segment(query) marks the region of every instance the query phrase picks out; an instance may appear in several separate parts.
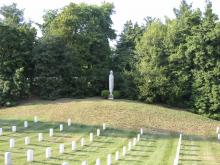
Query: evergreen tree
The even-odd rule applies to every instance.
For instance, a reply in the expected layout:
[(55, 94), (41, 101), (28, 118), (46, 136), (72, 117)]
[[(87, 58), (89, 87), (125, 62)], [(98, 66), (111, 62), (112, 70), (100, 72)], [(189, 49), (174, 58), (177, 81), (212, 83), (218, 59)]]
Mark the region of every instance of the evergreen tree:
[(121, 89), (121, 93), (124, 97), (131, 98), (136, 98), (137, 96), (137, 88), (134, 81), (135, 71), (134, 63), (135, 59), (135, 47), (136, 43), (139, 39), (143, 32), (143, 27), (140, 27), (137, 23), (133, 24), (131, 21), (127, 21), (124, 26), (124, 28), (120, 36), (120, 38), (117, 44), (115, 52), (115, 56), (113, 56), (113, 65), (112, 67), (116, 74), (115, 75), (117, 83), (118, 81), (116, 88)]
[(165, 40), (167, 28), (164, 24), (159, 21), (155, 21), (148, 26), (145, 31), (139, 42), (137, 43), (136, 47), (136, 51), (137, 55), (136, 58), (137, 60), (135, 64), (138, 75), (137, 73), (136, 77), (138, 82), (139, 94), (140, 99), (150, 103), (154, 102), (165, 101), (167, 97), (169, 89), (168, 88), (168, 80), (166, 76), (167, 68), (167, 58), (168, 56), (165, 45)]
[(212, 6), (211, 2), (207, 2), (206, 10), (205, 11), (204, 16), (200, 25), (199, 28), (194, 29), (193, 35), (189, 37), (188, 46), (188, 50), (189, 54), (193, 54), (194, 56), (193, 63), (194, 61), (194, 66), (192, 71), (193, 75), (192, 96), (192, 104), (196, 113), (207, 114), (215, 118), (220, 118), (220, 73), (220, 44), (219, 46), (220, 40), (220, 28), (219, 23), (217, 23), (218, 17), (212, 12)]
[(169, 79), (170, 89), (168, 102), (175, 105), (180, 104), (184, 106), (188, 105), (190, 100), (192, 88), (191, 89), (192, 83), (192, 75), (191, 70), (193, 67), (193, 55), (188, 53), (187, 50), (188, 50), (187, 45), (188, 39), (193, 33), (192, 29), (196, 29), (200, 25), (201, 19), (201, 14), (200, 10), (192, 10), (191, 5), (189, 5), (184, 1), (182, 1), (179, 10), (175, 9), (176, 19), (172, 21), (168, 22), (168, 29), (167, 40), (166, 42), (169, 56), (168, 61), (169, 59), (169, 65), (168, 69), (170, 74), (168, 75)]

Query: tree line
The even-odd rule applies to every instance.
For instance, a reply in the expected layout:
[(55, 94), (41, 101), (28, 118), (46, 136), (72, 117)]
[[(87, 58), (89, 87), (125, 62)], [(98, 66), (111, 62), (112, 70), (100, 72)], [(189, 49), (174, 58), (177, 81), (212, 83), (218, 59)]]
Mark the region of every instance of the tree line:
[(155, 18), (147, 17), (144, 26), (139, 26), (129, 21), (125, 24), (124, 29), (118, 42), (115, 52), (115, 61), (120, 63), (121, 65), (116, 66), (116, 70), (120, 70), (121, 77), (125, 82), (120, 84), (123, 89), (125, 97), (135, 98), (150, 103), (160, 103), (187, 108), (195, 113), (202, 114), (215, 119), (220, 119), (220, 23), (218, 17), (213, 11), (211, 2), (207, 1), (204, 13), (199, 9), (192, 9), (192, 5), (183, 0), (180, 5), (179, 9), (174, 9), (175, 19), (166, 18), (164, 22)]
[(109, 69), (109, 63), (111, 55), (111, 50), (109, 44), (109, 40), (113, 39), (117, 36), (112, 28), (112, 21), (110, 16), (113, 12), (113, 4), (109, 3), (104, 3), (100, 6), (92, 5), (71, 3), (60, 10), (48, 10), (43, 17), (44, 23), (38, 26), (42, 29), (42, 37), (36, 38), (36, 29), (32, 27), (32, 23), (23, 21), (23, 10), (18, 9), (16, 4), (1, 7), (0, 13), (3, 17), (0, 24), (0, 103), (2, 105), (9, 105), (13, 104), (18, 100), (32, 95), (47, 99), (55, 99), (61, 97), (76, 97), (95, 96), (100, 95), (100, 90), (105, 88), (107, 81), (106, 75), (108, 75)]
[(167, 17), (164, 22), (156, 18), (146, 17), (143, 26), (128, 20), (125, 24), (115, 48), (109, 46), (109, 41), (116, 38), (115, 30), (112, 27), (113, 23), (110, 16), (114, 13), (114, 5), (110, 3), (104, 3), (100, 6), (94, 5), (89, 5), (84, 3), (78, 4), (71, 3), (59, 10), (48, 10), (43, 17), (43, 23), (39, 25), (42, 32), (42, 37), (36, 38), (36, 29), (32, 27), (32, 22), (25, 22), (23, 16), (23, 10), (17, 8), (16, 4), (1, 7), (0, 13), (3, 17), (0, 21), (0, 105), (13, 105), (17, 101), (30, 96), (38, 96), (45, 99), (54, 99), (62, 97), (84, 97), (99, 96), (102, 90), (107, 89), (108, 85), (108, 78), (109, 70), (113, 68), (115, 75), (115, 89), (120, 91), (121, 97), (130, 99), (139, 100), (149, 103), (161, 103), (181, 107), (185, 107), (196, 113), (203, 114), (216, 119), (220, 119), (220, 24), (217, 16), (212, 10), (212, 6), (211, 2), (207, 1), (204, 13), (199, 9), (192, 9), (191, 4), (187, 4), (185, 0), (183, 0), (178, 9), (174, 9), (175, 18), (171, 19)]

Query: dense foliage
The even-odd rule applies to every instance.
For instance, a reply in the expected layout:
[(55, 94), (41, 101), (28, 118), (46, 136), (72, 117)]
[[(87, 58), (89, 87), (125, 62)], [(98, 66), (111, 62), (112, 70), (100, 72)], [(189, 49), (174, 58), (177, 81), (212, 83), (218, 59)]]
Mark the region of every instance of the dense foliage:
[(22, 98), (30, 94), (30, 89), (33, 69), (31, 61), (32, 59), (32, 52), (34, 45), (35, 38), (36, 32), (33, 28), (31, 28), (30, 24), (22, 22), (23, 18), (23, 11), (17, 9), (15, 4), (8, 6), (4, 6), (0, 9), (0, 13), (4, 18), (0, 23), (0, 104), (5, 105), (10, 105), (14, 103), (17, 99)]
[(100, 95), (102, 89), (107, 86), (107, 77), (109, 70), (109, 64), (111, 53), (109, 45), (109, 39), (115, 39), (115, 31), (111, 28), (112, 22), (110, 17), (113, 12), (113, 5), (108, 3), (104, 3), (100, 6), (81, 4), (77, 5), (77, 4), (72, 3), (65, 7), (60, 11), (55, 10), (47, 12), (44, 17), (44, 23), (42, 26), (43, 36), (37, 45), (34, 57), (35, 71), (35, 85), (37, 94), (44, 98), (53, 99), (60, 97), (79, 97)]
[(137, 89), (135, 88), (135, 84), (134, 80), (135, 72), (133, 68), (134, 62), (135, 61), (134, 57), (135, 51), (134, 53), (136, 40), (140, 37), (144, 29), (137, 24), (138, 23), (134, 24), (130, 21), (127, 21), (124, 26), (124, 29), (121, 34), (120, 37), (119, 41), (117, 43), (116, 49), (114, 53), (114, 55), (112, 59), (112, 63), (111, 68), (116, 71), (115, 74), (115, 81), (119, 83), (116, 83), (116, 89), (120, 89), (122, 93), (123, 97), (129, 98), (133, 98), (137, 97)]
[(175, 10), (176, 18), (171, 20), (167, 19), (165, 23), (156, 20), (146, 28), (140, 40), (136, 44), (136, 62), (134, 66), (137, 72), (136, 85), (139, 90), (138, 95), (141, 100), (151, 103), (156, 102), (160, 102), (177, 106), (191, 107), (194, 112), (207, 115), (210, 117), (218, 119), (220, 118), (220, 65), (220, 24), (216, 15), (212, 11), (212, 6), (209, 1), (203, 14), (199, 9), (193, 10), (191, 6), (184, 1), (182, 1), (180, 8)]

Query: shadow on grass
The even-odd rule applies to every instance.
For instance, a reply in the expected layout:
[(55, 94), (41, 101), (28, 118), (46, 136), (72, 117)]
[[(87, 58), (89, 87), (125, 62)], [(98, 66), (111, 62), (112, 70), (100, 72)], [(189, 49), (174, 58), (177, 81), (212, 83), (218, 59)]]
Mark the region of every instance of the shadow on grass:
[(190, 162), (201, 162), (203, 160), (199, 159), (178, 159), (181, 161), (187, 162), (185, 161)]
[[(36, 133), (36, 136), (38, 136), (38, 133), (44, 133), (49, 134), (49, 129), (52, 128), (54, 129), (54, 137), (61, 138), (70, 138), (75, 134), (83, 134), (87, 137), (91, 131), (92, 132), (96, 135), (96, 130), (99, 129), (101, 130), (101, 136), (120, 138), (131, 138), (136, 137), (136, 135), (140, 132), (133, 130), (120, 129), (112, 128), (108, 128), (104, 131), (102, 130), (100, 125), (91, 125), (93, 126), (82, 124), (76, 123), (72, 123), (72, 125), (67, 127), (67, 123), (63, 122), (46, 122), (40, 121), (36, 123), (33, 123), (35, 122), (29, 120), (28, 123), (29, 127), (28, 128), (24, 128), (24, 120), (1, 119), (0, 119), (0, 128), (3, 128), (3, 136), (9, 137), (9, 136), (13, 135), (13, 137), (19, 136), (19, 134), (25, 134), (32, 133), (30, 134)], [(154, 142), (158, 139), (176, 139), (180, 136), (178, 132), (174, 132), (157, 130), (153, 132), (152, 133), (151, 128), (145, 130), (145, 133), (141, 137), (143, 141), (148, 141)], [(201, 141), (203, 140), (216, 142), (216, 138), (204, 138), (203, 136), (191, 135), (184, 135), (182, 140), (188, 140), (193, 139), (193, 141)], [(13, 125), (17, 126), (17, 132), (13, 133), (11, 130)], [(64, 131), (62, 131), (61, 133), (59, 125), (63, 123)], [(114, 143), (110, 141), (104, 142), (99, 140), (96, 142), (105, 143)], [(4, 132), (8, 132), (5, 135)], [(0, 140), (0, 141), (4, 141), (5, 140)]]
[(34, 164), (41, 164), (39, 165), (43, 164), (47, 164), (52, 165), (50, 164), (56, 165), (60, 165), (60, 163), (52, 162), (54, 163), (43, 161), (33, 161)]
[[(95, 143), (106, 145), (114, 143), (117, 143), (117, 138), (130, 138), (130, 141), (132, 141), (132, 138), (137, 137), (137, 131), (131, 130), (107, 128), (104, 132), (99, 125), (91, 126), (82, 124), (74, 123), (73, 122), (71, 126), (67, 126), (67, 123), (61, 122), (53, 123), (40, 121), (37, 124), (32, 121), (28, 121), (30, 127), (26, 128), (23, 128), (24, 120), (12, 120), (0, 119), (0, 125), (3, 129), (3, 137), (10, 138), (11, 136), (16, 137), (24, 138), (24, 134), (35, 134), (37, 138), (38, 133), (45, 133), (48, 137), (50, 128), (54, 128), (54, 137), (58, 139), (61, 138), (71, 138), (75, 134), (80, 134), (84, 137), (88, 137), (90, 132), (93, 132), (95, 136), (98, 128), (101, 130), (101, 138), (106, 138), (110, 137), (115, 138), (114, 140), (110, 139), (107, 141), (96, 138), (94, 140)], [(143, 163), (139, 160), (135, 160), (136, 157), (147, 159), (155, 150), (158, 146), (156, 144), (157, 140), (161, 139), (176, 140), (177, 142), (178, 137), (178, 133), (159, 133), (145, 132), (141, 137), (141, 141), (146, 142), (150, 142), (143, 144), (138, 143), (136, 148), (131, 150), (141, 153), (139, 154), (131, 153), (127, 154), (130, 159), (120, 160), (125, 162), (129, 161), (133, 161)], [(82, 149), (77, 149), (77, 153), (64, 153), (67, 155), (72, 156), (76, 155), (82, 157), (86, 157), (92, 153), (96, 154), (96, 151), (90, 151)], [(185, 151), (199, 151), (199, 145), (189, 144), (182, 144), (185, 146), (180, 150)], [(181, 159), (181, 161), (192, 161), (190, 162), (203, 161), (196, 158), (197, 154), (186, 153), (181, 153), (182, 156), (194, 156), (195, 159), (190, 158), (186, 159)], [(183, 137), (183, 140), (191, 140), (193, 136), (193, 140), (205, 140), (198, 136), (191, 135), (191, 136), (187, 135)], [(94, 146), (88, 145), (84, 146), (87, 148), (96, 147), (101, 149), (106, 147), (95, 144)], [(35, 161), (36, 164), (57, 164), (55, 163), (46, 162), (40, 161)], [(10, 126), (17, 125), (17, 132), (13, 133)], [(60, 132), (59, 127), (60, 124), (63, 124), (64, 128), (64, 132)], [(31, 145), (39, 147), (45, 147), (45, 145), (38, 144), (32, 143)], [(63, 141), (47, 141), (45, 138), (45, 142), (61, 143)], [(5, 139), (1, 139), (0, 141), (5, 142)], [(213, 139), (209, 139), (209, 141), (214, 141)], [(8, 133), (4, 134), (5, 130)], [(61, 159), (57, 158), (51, 158), (54, 159)], [(75, 158), (74, 161), (78, 161)]]
[(124, 159), (119, 161), (124, 162), (130, 162), (128, 163), (133, 162), (138, 163), (136, 162), (141, 163), (142, 163), (143, 165), (144, 161), (132, 159)]

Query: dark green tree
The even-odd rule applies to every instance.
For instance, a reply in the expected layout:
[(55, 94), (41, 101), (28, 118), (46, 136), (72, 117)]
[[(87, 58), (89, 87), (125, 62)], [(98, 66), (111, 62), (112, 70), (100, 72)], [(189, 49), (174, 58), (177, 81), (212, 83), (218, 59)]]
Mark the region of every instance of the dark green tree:
[(40, 24), (38, 24), (41, 29), (44, 36), (47, 35), (48, 31), (50, 30), (50, 26), (53, 20), (57, 17), (59, 10), (57, 9), (53, 10), (49, 10), (45, 11), (44, 15), (43, 16), (43, 21), (44, 21), (42, 25)]
[(32, 51), (34, 44), (36, 32), (31, 26), (30, 24), (25, 23), (21, 22), (23, 18), (23, 10), (17, 9), (15, 3), (14, 5), (5, 6), (0, 9), (0, 13), (4, 16), (2, 23), (0, 23), (0, 104), (2, 105), (6, 104), (7, 105), (11, 105), (15, 101), (24, 97), (30, 94), (30, 88), (32, 76), (32, 65), (31, 61), (32, 55)]
[(3, 22), (5, 25), (16, 26), (24, 21), (24, 16), (23, 18), (24, 11), (20, 9), (17, 8), (17, 4), (13, 3), (12, 5), (8, 5), (8, 6), (5, 5), (0, 8), (0, 15), (4, 16), (3, 17)]
[(194, 66), (192, 72), (193, 76), (192, 93), (192, 104), (195, 112), (202, 114), (207, 114), (212, 117), (220, 119), (220, 43), (220, 28), (219, 23), (217, 23), (218, 17), (212, 12), (212, 6), (211, 2), (207, 2), (207, 4), (203, 19), (199, 27), (193, 30), (193, 35), (189, 37), (188, 44), (188, 48), (187, 52), (193, 56), (194, 56), (193, 60)]
[(167, 73), (168, 61), (168, 56), (165, 44), (165, 40), (167, 31), (167, 27), (159, 21), (155, 21), (148, 26), (145, 31), (139, 42), (137, 43), (136, 48), (136, 61), (135, 65), (137, 72), (136, 77), (139, 90), (139, 97), (140, 99), (150, 103), (155, 102), (161, 102), (159, 101), (165, 102), (168, 95), (169, 89), (169, 81), (167, 77), (166, 78)]
[(216, 119), (220, 118), (219, 112), (220, 106), (220, 88), (219, 65), (220, 57), (219, 53), (220, 47), (219, 27), (220, 27), (217, 16), (212, 12), (212, 4), (208, 0), (204, 16), (199, 9), (194, 10), (183, 0), (179, 9), (175, 9), (176, 19), (167, 19), (165, 24), (154, 22), (146, 29), (139, 42), (136, 43), (137, 60), (135, 64), (138, 75), (139, 98), (148, 102), (159, 102), (171, 104), (177, 106), (185, 106), (190, 107), (197, 113), (204, 114)]
[(117, 43), (116, 48), (114, 55), (112, 59), (113, 60), (111, 69), (112, 68), (115, 72), (115, 78), (117, 82), (116, 85), (116, 89), (120, 89), (121, 93), (123, 97), (132, 98), (136, 98), (137, 96), (137, 88), (134, 81), (135, 67), (134, 68), (135, 54), (135, 47), (136, 43), (139, 39), (143, 32), (143, 27), (140, 27), (137, 23), (133, 24), (131, 21), (127, 21), (124, 25), (124, 28)]
[(62, 37), (48, 37), (40, 40), (35, 49), (33, 61), (35, 64), (35, 71), (34, 76), (35, 74), (34, 85), (34, 93), (38, 95), (43, 98), (50, 99), (55, 99), (60, 97), (77, 96), (82, 96), (81, 90), (82, 92), (81, 86), (78, 86), (77, 81), (77, 76), (80, 71), (80, 67), (78, 62), (74, 55), (74, 51), (70, 48), (68, 46), (65, 42)]
[[(102, 89), (106, 88), (109, 69), (109, 63), (111, 52), (109, 45), (109, 40), (115, 38), (115, 31), (111, 28), (112, 24), (111, 15), (113, 12), (113, 5), (109, 3), (104, 3), (100, 6), (83, 4), (77, 4), (71, 3), (62, 9), (57, 15), (53, 11), (52, 15), (47, 13), (44, 20), (47, 21), (42, 25), (46, 25), (43, 38), (40, 44), (45, 44), (50, 46), (50, 50), (46, 51), (47, 46), (38, 46), (44, 49), (39, 52), (47, 53), (45, 61), (55, 58), (56, 60), (55, 54), (59, 54), (59, 58), (69, 59), (64, 61), (67, 63), (53, 61), (50, 67), (47, 63), (42, 63), (41, 58), (41, 53), (35, 53), (35, 66), (37, 77), (42, 77), (50, 79), (50, 77), (58, 78), (61, 83), (65, 81), (69, 83), (63, 86), (55, 87), (51, 86), (51, 92), (53, 91), (52, 89), (63, 91), (56, 95), (60, 97), (65, 96), (90, 96), (99, 95)], [(43, 91), (45, 86), (50, 86), (50, 83), (46, 84), (41, 81), (35, 81), (39, 88), (40, 87), (38, 91)], [(64, 68), (62, 65), (70, 66), (65, 74), (66, 78), (64, 80), (63, 70), (58, 68)], [(55, 65), (58, 66), (56, 72), (52, 72), (51, 67)], [(63, 50), (60, 52), (59, 43), (62, 42), (61, 46)], [(49, 77), (45, 76), (47, 73)], [(55, 42), (52, 42), (54, 38)], [(38, 71), (40, 67), (41, 71)], [(64, 53), (69, 52), (71, 53)]]
[(169, 68), (168, 66), (169, 73), (168, 78), (169, 76), (169, 82), (171, 87), (172, 87), (169, 93), (169, 98), (168, 102), (175, 105), (180, 104), (183, 106), (188, 106), (188, 103), (190, 100), (192, 88), (191, 89), (192, 83), (192, 75), (191, 70), (193, 67), (193, 55), (187, 52), (188, 47), (187, 46), (188, 39), (193, 33), (192, 29), (196, 29), (200, 25), (201, 19), (201, 14), (200, 10), (193, 10), (190, 5), (189, 5), (183, 0), (180, 5), (180, 9), (175, 9), (176, 19), (168, 23), (168, 30), (166, 43), (168, 51), (169, 57)]

